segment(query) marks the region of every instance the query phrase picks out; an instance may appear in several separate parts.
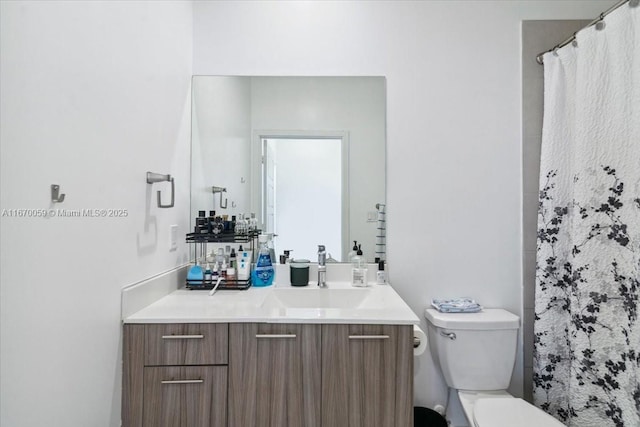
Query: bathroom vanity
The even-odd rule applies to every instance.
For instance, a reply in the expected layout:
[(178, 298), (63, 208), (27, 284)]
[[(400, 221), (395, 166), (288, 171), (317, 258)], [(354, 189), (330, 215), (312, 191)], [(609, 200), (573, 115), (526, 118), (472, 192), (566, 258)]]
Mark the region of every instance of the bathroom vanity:
[(166, 426), (250, 427), (259, 426), (309, 427), (332, 426), (413, 427), (413, 325), (419, 320), (392, 288), (386, 285), (355, 289), (346, 284), (332, 283), (329, 289), (278, 287), (216, 293), (212, 298), (206, 292), (178, 290), (124, 319), (124, 353), (122, 422), (124, 427)]

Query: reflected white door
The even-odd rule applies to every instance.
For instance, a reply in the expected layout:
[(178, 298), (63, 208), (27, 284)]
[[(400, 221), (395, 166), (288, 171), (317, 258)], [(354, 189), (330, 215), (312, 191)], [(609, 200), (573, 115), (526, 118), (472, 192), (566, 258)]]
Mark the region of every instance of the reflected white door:
[(272, 233), (277, 234), (277, 230), (275, 226), (276, 184), (276, 154), (273, 140), (265, 140), (264, 149), (265, 147), (265, 153), (264, 157), (265, 161), (264, 168), (265, 177), (264, 182), (265, 187), (264, 190), (265, 198), (264, 196), (265, 229), (266, 233)]
[(324, 244), (333, 258), (342, 259), (343, 166), (342, 161), (342, 140), (334, 138), (320, 138), (307, 137), (303, 138), (263, 138), (264, 168), (264, 201), (265, 227), (269, 233), (270, 227), (277, 235), (274, 244), (277, 256), (287, 249), (293, 250), (292, 257), (309, 259), (313, 261), (317, 260), (317, 244)]

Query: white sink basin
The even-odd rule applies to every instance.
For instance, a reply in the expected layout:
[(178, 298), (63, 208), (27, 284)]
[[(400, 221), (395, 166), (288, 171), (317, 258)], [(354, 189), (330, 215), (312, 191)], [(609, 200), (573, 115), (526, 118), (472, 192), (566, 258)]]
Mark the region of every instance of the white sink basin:
[(357, 308), (363, 304), (371, 294), (371, 290), (367, 288), (335, 289), (303, 288), (305, 289), (285, 288), (274, 288), (269, 293), (262, 304), (263, 308), (296, 308), (350, 309)]

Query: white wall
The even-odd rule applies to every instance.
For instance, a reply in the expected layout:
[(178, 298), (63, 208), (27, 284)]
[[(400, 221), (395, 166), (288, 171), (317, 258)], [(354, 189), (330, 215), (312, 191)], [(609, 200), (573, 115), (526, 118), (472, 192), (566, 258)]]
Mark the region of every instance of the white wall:
[[(187, 250), (181, 236), (176, 251), (169, 252), (169, 225), (178, 224), (178, 235), (183, 236), (189, 222), (189, 132), (192, 31), (192, 7), (190, 2), (113, 2), (1, 1), (0, 205), (2, 209), (67, 209), (98, 208), (127, 210), (126, 218), (22, 218), (3, 216), (1, 220), (1, 392), (0, 425), (8, 427), (83, 427), (120, 425), (121, 355), (120, 288), (184, 263)], [(168, 196), (168, 184), (146, 185), (145, 172), (171, 173), (176, 178), (176, 196), (174, 209), (158, 209), (155, 205), (156, 189)], [(50, 204), (50, 184), (60, 184), (66, 198), (63, 204)]]
[[(592, 19), (616, 1), (600, 1), (508, 1), (240, 2), (195, 2), (194, 7), (194, 71), (199, 74), (246, 75), (383, 75), (387, 77), (387, 207), (388, 231), (387, 244), (390, 280), (420, 317), (429, 298), (456, 295), (471, 295), (488, 307), (500, 306), (522, 314), (521, 139), (520, 21), (527, 19)], [(430, 406), (445, 401), (443, 382), (428, 353), (416, 360), (416, 403)], [(511, 389), (521, 395), (522, 374), (522, 346)], [(461, 423), (458, 410), (454, 422)]]

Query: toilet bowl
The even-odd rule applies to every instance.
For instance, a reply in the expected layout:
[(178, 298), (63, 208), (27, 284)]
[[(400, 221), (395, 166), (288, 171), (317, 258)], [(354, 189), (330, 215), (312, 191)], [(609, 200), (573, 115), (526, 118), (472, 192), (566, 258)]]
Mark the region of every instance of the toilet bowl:
[(512, 396), (507, 391), (515, 362), (518, 329), (520, 321), (519, 317), (503, 309), (485, 309), (477, 313), (442, 313), (434, 309), (429, 308), (425, 310), (428, 328), (428, 340), (430, 351), (436, 364), (441, 370), (449, 388), (456, 390), (469, 425), (473, 427), (560, 427), (564, 425), (543, 411), (523, 400)]
[(486, 391), (482, 392), (464, 391), (458, 391), (458, 395), (470, 427), (564, 427), (563, 424), (548, 414), (520, 398), (516, 398), (505, 391)]

